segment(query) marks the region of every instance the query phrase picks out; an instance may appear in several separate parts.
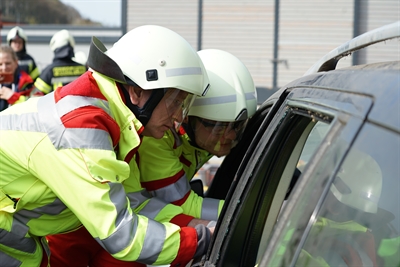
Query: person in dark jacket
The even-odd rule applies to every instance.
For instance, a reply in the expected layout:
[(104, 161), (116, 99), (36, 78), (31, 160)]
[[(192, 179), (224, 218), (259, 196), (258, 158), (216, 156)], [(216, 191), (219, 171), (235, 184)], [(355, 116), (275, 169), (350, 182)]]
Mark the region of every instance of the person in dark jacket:
[(17, 55), (10, 46), (6, 45), (0, 47), (0, 112), (7, 108), (11, 105), (25, 101), (29, 95), (31, 90), (32, 90), (34, 81), (25, 71), (19, 68)]
[(64, 29), (56, 33), (55, 33), (50, 41), (50, 47), (54, 54), (53, 62), (45, 68), (35, 82), (35, 89), (31, 92), (35, 96), (45, 95), (73, 81), (87, 71), (87, 67), (73, 60), (74, 56), (74, 52), (75, 40), (68, 30)]
[(9, 31), (7, 35), (7, 41), (9, 46), (13, 49), (16, 54), (18, 58), (18, 64), (20, 68), (25, 72), (29, 74), (34, 81), (40, 74), (40, 72), (33, 57), (27, 53), (26, 48), (27, 43), (28, 39), (23, 29), (17, 26)]

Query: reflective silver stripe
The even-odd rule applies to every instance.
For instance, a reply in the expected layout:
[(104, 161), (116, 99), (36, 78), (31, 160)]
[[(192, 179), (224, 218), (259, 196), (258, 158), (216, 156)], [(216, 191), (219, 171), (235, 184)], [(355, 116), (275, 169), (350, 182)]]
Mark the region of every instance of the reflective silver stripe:
[(71, 82), (75, 80), (81, 76), (78, 75), (76, 76), (71, 76), (57, 77), (53, 77), (51, 80), (51, 84), (55, 84), (59, 83), (66, 84)]
[(149, 201), (145, 206), (145, 207), (140, 210), (139, 213), (139, 214), (147, 217), (151, 219), (154, 219), (167, 204), (168, 203), (166, 203), (158, 198), (152, 197)]
[(107, 183), (110, 187), (110, 194), (109, 196), (116, 209), (117, 217), (115, 222), (115, 226), (116, 230), (108, 237), (102, 240), (98, 238), (96, 238), (100, 245), (110, 253), (115, 254), (121, 251), (127, 247), (132, 242), (137, 231), (138, 223), (138, 218), (136, 214), (132, 213), (132, 215), (130, 215), (127, 208), (128, 204), (125, 191), (121, 183)]
[(218, 209), (220, 201), (221, 200), (209, 198), (203, 198), (202, 208), (201, 213), (201, 219), (208, 220), (217, 220), (218, 218)]
[(99, 244), (107, 251), (111, 254), (115, 254), (121, 251), (127, 247), (132, 242), (137, 230), (138, 226), (138, 218), (136, 214), (129, 215), (126, 209), (123, 213), (123, 220), (114, 233), (107, 238), (102, 240), (97, 237), (96, 239)]
[[(196, 98), (192, 106), (197, 106), (212, 105), (228, 103), (233, 103), (237, 102), (237, 95), (227, 95), (229, 96), (224, 96), (205, 98)], [(253, 92), (248, 92), (250, 93), (246, 93), (245, 96), (246, 100), (252, 100), (256, 99), (256, 94)]]
[[(0, 244), (11, 248), (17, 250), (27, 253), (31, 253), (31, 254), (35, 252), (37, 244), (33, 238), (29, 237), (25, 237), (23, 232), (16, 232), (17, 228), (14, 233), (13, 231), (9, 232), (3, 229), (0, 229)], [(26, 232), (25, 228), (24, 232)]]
[(20, 66), (26, 65), (30, 67), (33, 65), (33, 60), (28, 59), (26, 60), (19, 60), (18, 62)]
[(256, 99), (256, 92), (248, 92), (250, 93), (245, 93), (246, 100), (251, 100)]
[(116, 209), (117, 215), (117, 217), (115, 222), (115, 226), (117, 229), (119, 225), (125, 220), (126, 220), (126, 216), (130, 214), (127, 213), (128, 202), (127, 200), (125, 191), (122, 184), (118, 183), (107, 183), (110, 187), (109, 196), (111, 201), (114, 205)]
[(163, 248), (166, 236), (166, 230), (164, 225), (153, 220), (149, 220), (145, 239), (141, 252), (137, 261), (152, 265), (157, 259)]
[(149, 192), (152, 196), (157, 197), (165, 201), (170, 203), (181, 199), (191, 190), (190, 185), (186, 177), (185, 173), (179, 180), (174, 183), (162, 188), (153, 191), (149, 191)]
[(180, 76), (189, 75), (202, 75), (202, 71), (200, 67), (185, 67), (187, 68), (182, 68), (168, 69), (164, 72), (166, 72), (166, 77)]
[(0, 252), (1, 266), (14, 267), (18, 267), (22, 265), (22, 262), (14, 258), (13, 258), (7, 254), (1, 251)]
[(144, 188), (142, 191), (136, 192), (131, 192), (127, 194), (127, 196), (130, 202), (130, 206), (132, 209), (136, 209), (138, 207), (144, 202), (150, 198), (151, 198), (151, 196)]
[(106, 101), (88, 97), (72, 96), (65, 100), (61, 100), (55, 106), (54, 99), (54, 94), (50, 93), (42, 97), (38, 100), (38, 113), (14, 114), (9, 114), (1, 116), (0, 123), (0, 129), (3, 130), (30, 131), (47, 133), (51, 141), (56, 149), (69, 148), (86, 148), (93, 149), (114, 150), (110, 141), (110, 137), (108, 132), (99, 129), (83, 128), (65, 128), (62, 123), (60, 117), (80, 107), (89, 106), (95, 106), (102, 109), (111, 116), (111, 112)]
[(221, 96), (217, 97), (203, 98), (197, 97), (194, 102), (192, 106), (214, 105), (218, 104), (231, 103), (235, 103), (237, 100), (237, 96), (235, 95), (230, 95), (226, 96)]
[(83, 148), (94, 149), (113, 150), (112, 143), (111, 144), (109, 133), (100, 129), (80, 128), (65, 128), (62, 123), (58, 111), (59, 109), (63, 115), (79, 107), (86, 106), (93, 104), (100, 104), (100, 106), (94, 105), (97, 107), (102, 108), (105, 112), (109, 113), (108, 106), (103, 104), (105, 102), (97, 101), (93, 101), (93, 98), (88, 98), (86, 103), (82, 98), (78, 98), (80, 106), (70, 103), (71, 101), (60, 101), (55, 106), (54, 99), (54, 93), (51, 93), (42, 97), (38, 101), (38, 110), (40, 121), (46, 130), (51, 141), (56, 149), (69, 148)]
[(39, 119), (39, 117), (37, 113), (26, 113), (24, 114), (9, 114), (0, 116), (0, 130), (6, 130), (23, 131), (42, 132), (46, 132), (44, 127), (40, 124)]
[(47, 205), (30, 210), (23, 209), (17, 212), (13, 215), (13, 219), (11, 228), (10, 232), (3, 230), (0, 231), (0, 243), (12, 248), (18, 250), (28, 253), (34, 253), (37, 245), (34, 239), (26, 236), (29, 230), (28, 223), (31, 219), (35, 219), (40, 217), (44, 214), (53, 215), (58, 215), (67, 208), (63, 202), (57, 198), (53, 202)]
[(59, 101), (58, 101), (56, 105), (57, 113), (58, 117), (61, 117), (66, 114), (76, 109), (87, 106), (94, 106), (100, 108), (104, 111), (109, 115), (112, 116), (111, 113), (108, 102), (97, 98), (80, 96), (68, 95), (63, 98)]

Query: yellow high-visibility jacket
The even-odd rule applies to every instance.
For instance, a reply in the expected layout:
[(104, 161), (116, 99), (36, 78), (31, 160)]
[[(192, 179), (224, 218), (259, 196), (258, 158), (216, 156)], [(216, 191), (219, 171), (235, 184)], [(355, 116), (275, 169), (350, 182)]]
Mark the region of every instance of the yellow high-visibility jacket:
[[(217, 220), (223, 205), (225, 201), (211, 198), (203, 198), (197, 195), (190, 187), (190, 181), (194, 175), (213, 155), (206, 151), (195, 147), (191, 145), (188, 135), (184, 132), (176, 133), (180, 135), (176, 137), (170, 130), (165, 133), (162, 139), (157, 139), (150, 137), (144, 137), (141, 145), (138, 150), (139, 158), (139, 167), (141, 174), (141, 178), (142, 186), (147, 189), (152, 196), (162, 199), (166, 202), (181, 206), (184, 214), (190, 215), (196, 218), (208, 220)], [(179, 145), (176, 140), (180, 143)]]
[(184, 266), (195, 255), (198, 241), (205, 238), (195, 228), (183, 227), (168, 223), (160, 223), (136, 214), (132, 209), (143, 210), (149, 202), (142, 190), (139, 179), (139, 173), (134, 157), (137, 148), (140, 143), (138, 132), (142, 132), (143, 127), (133, 114), (124, 104), (115, 81), (96, 72), (88, 71), (75, 81), (45, 96), (31, 99), (23, 103), (11, 107), (0, 113), (0, 257), (4, 266), (38, 266), (42, 257), (42, 247), (40, 243), (40, 237), (74, 230), (82, 224), (99, 243), (116, 258), (127, 261), (137, 261), (154, 265), (173, 263), (173, 266)]

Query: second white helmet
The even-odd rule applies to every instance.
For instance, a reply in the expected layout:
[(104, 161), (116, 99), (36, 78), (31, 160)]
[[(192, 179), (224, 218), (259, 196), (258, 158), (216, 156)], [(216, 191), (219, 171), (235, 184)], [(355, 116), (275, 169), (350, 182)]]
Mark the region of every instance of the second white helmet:
[(248, 119), (254, 114), (257, 108), (257, 94), (253, 79), (250, 73), (244, 64), (235, 56), (225, 51), (216, 49), (208, 49), (197, 52), (205, 66), (210, 82), (210, 88), (206, 96), (197, 98), (193, 104), (189, 112), (189, 116), (195, 116), (206, 119), (224, 122), (230, 122)]

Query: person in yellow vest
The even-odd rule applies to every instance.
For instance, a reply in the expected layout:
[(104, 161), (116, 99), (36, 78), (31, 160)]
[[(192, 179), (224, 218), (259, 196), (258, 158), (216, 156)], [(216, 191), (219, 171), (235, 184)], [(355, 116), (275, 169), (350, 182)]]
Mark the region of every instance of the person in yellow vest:
[[(143, 136), (159, 138), (176, 123), (181, 123), (195, 96), (205, 95), (208, 87), (208, 77), (203, 65), (196, 52), (184, 38), (169, 29), (154, 25), (145, 25), (129, 31), (108, 50), (97, 38), (93, 37), (88, 58), (89, 70), (71, 83), (41, 97), (34, 97), (23, 103), (11, 107), (0, 113), (0, 161), (0, 257), (3, 266), (47, 266), (49, 253), (45, 236), (76, 233), (83, 229), (89, 233), (89, 237), (115, 258), (123, 261), (157, 265), (185, 266), (188, 262), (201, 256), (206, 252), (212, 231), (203, 224), (198, 224), (194, 227), (183, 227), (167, 222), (161, 223), (137, 213), (135, 209), (145, 209), (150, 202), (140, 184), (140, 174), (135, 159), (135, 154)], [(85, 236), (71, 235), (77, 240)], [(74, 244), (65, 243), (66, 248)], [(72, 266), (81, 266), (78, 262)]]
[(208, 49), (197, 52), (203, 62), (210, 80), (210, 88), (206, 96), (197, 98), (189, 111), (188, 118), (177, 133), (173, 130), (167, 131), (162, 139), (155, 139), (151, 137), (145, 137), (138, 151), (138, 157), (142, 186), (147, 189), (152, 196), (160, 198), (165, 201), (182, 207), (184, 213), (200, 219), (216, 221), (223, 205), (224, 201), (210, 198), (203, 198), (191, 190), (189, 182), (197, 171), (213, 156), (221, 157), (227, 155), (240, 139), (247, 122), (257, 109), (257, 95), (253, 80), (250, 73), (244, 64), (236, 57), (228, 52), (216, 49)]
[(33, 57), (27, 53), (26, 45), (27, 47), (28, 38), (24, 30), (20, 26), (16, 26), (9, 31), (7, 35), (7, 41), (9, 46), (13, 49), (16, 54), (18, 58), (18, 64), (21, 70), (29, 74), (32, 79), (35, 81), (40, 74), (40, 72)]
[(75, 40), (71, 33), (67, 30), (63, 29), (63, 30), (56, 32), (52, 37), (49, 44), (54, 56), (52, 63), (45, 67), (35, 82), (35, 88), (32, 92), (32, 96), (41, 96), (50, 93), (60, 87), (68, 84), (76, 79), (87, 70), (86, 66), (74, 61), (74, 55)]

